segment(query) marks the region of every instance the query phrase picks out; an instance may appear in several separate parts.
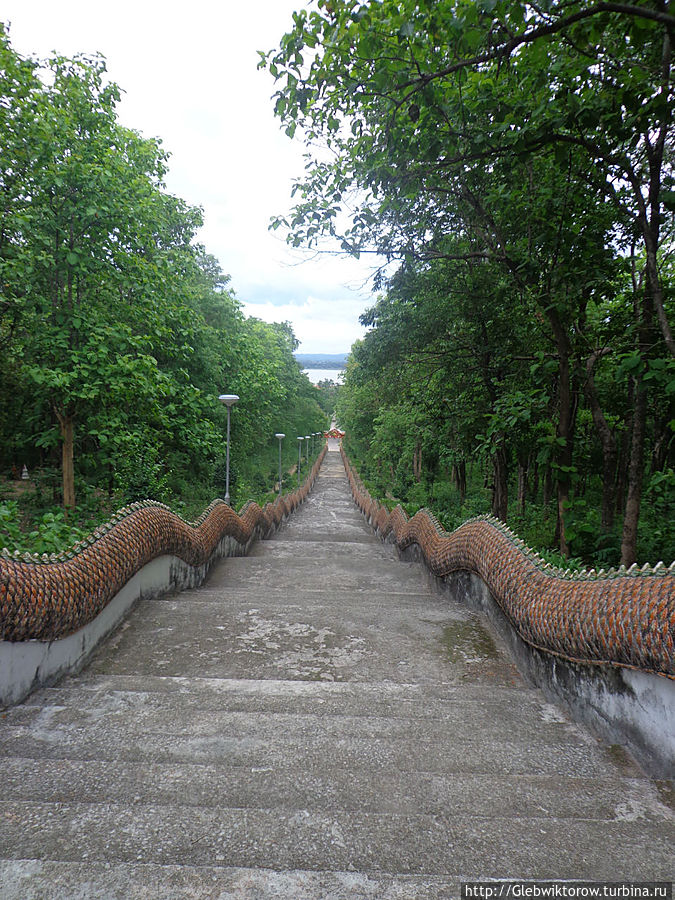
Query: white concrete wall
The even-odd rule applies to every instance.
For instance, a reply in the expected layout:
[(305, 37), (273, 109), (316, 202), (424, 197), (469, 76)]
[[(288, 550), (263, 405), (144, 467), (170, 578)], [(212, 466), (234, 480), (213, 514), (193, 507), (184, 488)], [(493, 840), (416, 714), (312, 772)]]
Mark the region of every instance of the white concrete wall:
[[(522, 673), (530, 683), (540, 688), (547, 698), (562, 705), (571, 715), (608, 743), (621, 745), (630, 753), (647, 773), (656, 778), (672, 778), (675, 771), (675, 680), (656, 674), (624, 667), (572, 661), (529, 645), (522, 639), (480, 577), (468, 572), (456, 572), (444, 578), (429, 577), (436, 588), (484, 613), (506, 645)], [(426, 566), (418, 546), (414, 545), (400, 555), (407, 559), (416, 559)]]
[(118, 625), (138, 601), (174, 590), (182, 590), (199, 585), (205, 580), (212, 565), (220, 558), (246, 555), (252, 543), (266, 535), (263, 526), (258, 525), (247, 543), (239, 544), (233, 536), (226, 536), (220, 542), (207, 563), (194, 568), (175, 556), (161, 556), (146, 565), (116, 594), (93, 621), (68, 637), (52, 641), (26, 641), (18, 642), (0, 641), (0, 708), (21, 701), (33, 690), (53, 682), (63, 675), (80, 669), (94, 650)]
[(0, 708), (20, 701), (39, 687), (53, 682), (63, 675), (80, 669), (98, 644), (112, 632), (139, 601), (174, 590), (182, 590), (199, 585), (205, 580), (212, 564), (221, 557), (245, 555), (253, 539), (247, 544), (240, 544), (232, 537), (224, 537), (208, 563), (198, 567), (192, 567), (177, 557), (168, 555), (159, 557), (144, 566), (111, 600), (93, 621), (68, 637), (51, 641), (38, 641), (34, 640), (17, 642), (0, 641)]

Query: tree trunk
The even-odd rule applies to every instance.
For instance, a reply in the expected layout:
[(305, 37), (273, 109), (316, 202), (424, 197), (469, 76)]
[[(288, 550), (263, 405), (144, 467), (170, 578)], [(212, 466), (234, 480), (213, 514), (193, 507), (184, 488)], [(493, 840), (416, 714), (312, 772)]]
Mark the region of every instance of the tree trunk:
[(654, 424), (654, 444), (651, 459), (651, 474), (658, 472), (662, 472), (665, 468), (668, 459), (669, 441), (669, 434), (668, 419), (662, 416), (658, 416)]
[(615, 441), (613, 446), (602, 447), (602, 466), (603, 470), (602, 475), (601, 527), (604, 533), (610, 533), (613, 529), (614, 524), (615, 506), (614, 488), (617, 468), (617, 458), (616, 445)]
[[(621, 563), (626, 566), (632, 565), (637, 560), (637, 540), (644, 471), (644, 451), (648, 397), (647, 388), (641, 370), (634, 378), (634, 409), (628, 472), (628, 486), (621, 547)], [(650, 288), (651, 279), (648, 270), (646, 287), (638, 303), (636, 298), (636, 317), (638, 322), (637, 337), (637, 347), (642, 359), (646, 363), (652, 339), (653, 310)]]
[(672, 333), (665, 309), (664, 298), (664, 292), (659, 279), (658, 265), (655, 252), (650, 252), (648, 247), (647, 259), (647, 263), (650, 279), (653, 283), (651, 300), (657, 316), (663, 338), (667, 348), (671, 355), (675, 357), (675, 340)]
[(63, 505), (66, 510), (74, 508), (75, 504), (74, 463), (74, 415), (55, 410), (60, 428), (62, 443), (62, 473)]
[(422, 464), (421, 444), (419, 440), (415, 444), (413, 455), (413, 474), (416, 482), (421, 482)]
[(636, 381), (635, 390), (635, 409), (634, 409), (630, 460), (628, 470), (628, 489), (623, 526), (621, 549), (621, 563), (628, 567), (636, 562), (637, 556), (636, 549), (642, 490), (644, 463), (644, 447), (647, 406), (647, 391), (640, 376)]
[(618, 457), (616, 477), (615, 502), (615, 515), (623, 515), (624, 511), (628, 476), (628, 467), (633, 425), (634, 387), (634, 378), (628, 378), (627, 408), (629, 411), (626, 415), (618, 449)]
[(601, 355), (605, 355), (605, 351), (595, 351), (587, 361), (586, 367), (587, 371), (586, 394), (589, 404), (593, 421), (602, 447), (603, 472), (601, 518), (601, 528), (606, 533), (612, 530), (614, 522), (614, 497), (616, 473), (617, 451), (617, 444), (613, 433), (608, 425), (601, 408), (594, 380), (594, 366)]
[(461, 460), (457, 465), (457, 484), (460, 495), (460, 501), (463, 505), (466, 497), (466, 464), (464, 460)]
[(521, 515), (525, 513), (528, 488), (528, 468), (529, 460), (528, 456), (522, 457), (518, 459), (518, 502)]
[(542, 503), (546, 510), (550, 503), (553, 492), (553, 481), (552, 470), (550, 464), (547, 464), (545, 470), (543, 482), (543, 490)]
[(493, 472), (494, 478), (492, 504), (492, 514), (504, 522), (506, 522), (508, 511), (508, 469), (505, 448), (499, 447), (493, 455), (492, 459), (493, 463)]
[(573, 442), (577, 405), (577, 398), (572, 376), (570, 361), (572, 350), (569, 337), (557, 315), (553, 310), (549, 310), (548, 315), (557, 345), (559, 361), (559, 409), (556, 436), (562, 442), (557, 451), (557, 531), (560, 553), (566, 557), (571, 553), (565, 534), (564, 516), (570, 495), (572, 482)]
[[(638, 212), (637, 221), (642, 230), (644, 243), (647, 295), (651, 314), (655, 314), (662, 337), (671, 356), (675, 357), (675, 341), (665, 309), (665, 297), (659, 269), (660, 227), (662, 222), (666, 220), (666, 212), (662, 209), (661, 200), (668, 170), (664, 165), (670, 150), (669, 144), (672, 127), (672, 103), (667, 102), (672, 89), (671, 61), (672, 57), (671, 29), (664, 29), (661, 62), (661, 82), (659, 96), (663, 111), (659, 125), (645, 139), (649, 165), (649, 181), (646, 193), (640, 179), (634, 176), (629, 178), (637, 202)], [(643, 320), (645, 324), (652, 318), (648, 314)]]
[(557, 522), (556, 533), (560, 554), (567, 558), (570, 554), (570, 548), (566, 537), (564, 516), (569, 502), (570, 484), (568, 479), (559, 479), (557, 486)]
[(536, 503), (539, 491), (539, 463), (532, 453), (531, 460), (531, 464), (533, 472), (530, 495), (532, 501)]

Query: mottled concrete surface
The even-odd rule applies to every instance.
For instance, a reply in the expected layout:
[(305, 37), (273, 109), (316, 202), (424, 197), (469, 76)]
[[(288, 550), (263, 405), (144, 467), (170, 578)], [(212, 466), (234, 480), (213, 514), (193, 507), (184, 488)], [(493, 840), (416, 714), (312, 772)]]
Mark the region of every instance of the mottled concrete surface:
[(404, 900), (458, 897), (462, 881), (492, 879), (672, 880), (675, 824), (670, 786), (647, 779), (624, 752), (599, 742), (524, 682), (486, 622), (446, 597), (433, 593), (417, 563), (403, 563), (372, 535), (351, 501), (339, 454), (328, 454), (312, 496), (272, 539), (255, 545), (251, 557), (224, 560), (200, 589), (142, 603), (96, 655), (87, 670), (5, 712), (0, 720), (0, 899), (7, 900), (182, 898), (386, 898)]

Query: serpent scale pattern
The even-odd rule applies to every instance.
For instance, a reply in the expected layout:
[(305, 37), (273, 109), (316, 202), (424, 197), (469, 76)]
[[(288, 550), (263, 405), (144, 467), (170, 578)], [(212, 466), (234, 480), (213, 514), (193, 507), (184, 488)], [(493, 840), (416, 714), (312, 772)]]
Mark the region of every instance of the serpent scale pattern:
[(326, 451), (325, 445), (309, 474), (299, 489), (261, 507), (249, 500), (238, 514), (221, 500), (214, 500), (195, 523), (187, 523), (164, 505), (153, 501), (142, 501), (120, 510), (112, 519), (70, 550), (58, 555), (9, 554), (4, 549), (0, 557), (0, 639), (13, 642), (31, 640), (50, 641), (68, 636), (93, 620), (132, 577), (145, 565), (161, 555), (174, 555), (195, 568), (206, 564), (223, 538), (232, 537), (240, 544), (246, 544), (252, 537), (268, 535), (295, 509), (305, 500), (313, 484)]
[(383, 539), (392, 537), (400, 551), (417, 544), (430, 571), (440, 578), (462, 569), (479, 576), (519, 634), (527, 643), (539, 649), (575, 662), (634, 668), (675, 679), (675, 562), (668, 569), (660, 562), (654, 567), (578, 572), (563, 571), (547, 563), (497, 519), (486, 515), (470, 520), (448, 535), (430, 511), (422, 509), (409, 519), (400, 505), (390, 512), (372, 498), (342, 449), (342, 455), (354, 499), (366, 518)]

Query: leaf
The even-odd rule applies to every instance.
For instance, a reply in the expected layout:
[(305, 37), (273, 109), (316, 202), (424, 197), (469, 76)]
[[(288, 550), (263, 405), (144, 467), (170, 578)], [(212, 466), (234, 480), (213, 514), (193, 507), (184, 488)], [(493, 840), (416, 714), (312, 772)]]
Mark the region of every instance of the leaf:
[(661, 200), (664, 207), (671, 212), (675, 212), (675, 191), (666, 191), (661, 194)]

